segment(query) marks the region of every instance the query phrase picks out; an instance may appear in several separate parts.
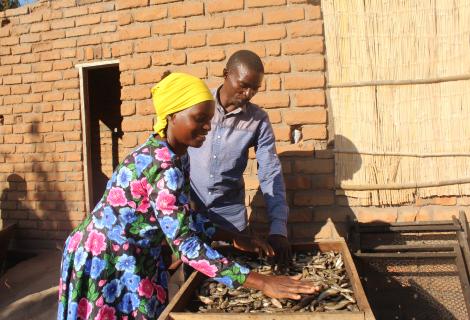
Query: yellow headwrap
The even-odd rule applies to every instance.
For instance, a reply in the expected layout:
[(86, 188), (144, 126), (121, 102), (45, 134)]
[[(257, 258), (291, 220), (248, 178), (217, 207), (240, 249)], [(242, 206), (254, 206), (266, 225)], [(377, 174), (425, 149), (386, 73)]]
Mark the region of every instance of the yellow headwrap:
[(167, 125), (167, 116), (188, 108), (196, 104), (206, 101), (213, 101), (214, 99), (206, 84), (200, 79), (194, 76), (182, 73), (171, 73), (151, 89), (153, 103), (156, 113), (157, 120), (154, 129), (161, 137), (165, 137), (165, 129)]

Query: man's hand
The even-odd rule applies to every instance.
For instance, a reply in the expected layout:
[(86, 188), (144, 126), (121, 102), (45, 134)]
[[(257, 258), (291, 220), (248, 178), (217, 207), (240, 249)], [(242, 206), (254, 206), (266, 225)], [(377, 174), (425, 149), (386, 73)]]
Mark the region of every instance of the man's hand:
[(251, 237), (246, 235), (238, 234), (233, 240), (233, 244), (235, 248), (242, 251), (251, 252), (261, 253), (260, 254), (272, 257), (275, 253), (271, 246), (266, 240), (259, 238), (255, 236)]
[(274, 262), (276, 264), (281, 268), (286, 268), (290, 263), (292, 259), (291, 246), (288, 240), (284, 235), (273, 234), (268, 237), (268, 242), (274, 250), (275, 253)]

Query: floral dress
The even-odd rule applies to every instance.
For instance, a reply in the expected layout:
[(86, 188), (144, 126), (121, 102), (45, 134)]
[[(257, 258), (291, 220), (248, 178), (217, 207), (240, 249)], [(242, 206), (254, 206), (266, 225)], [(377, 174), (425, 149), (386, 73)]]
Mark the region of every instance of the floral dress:
[(91, 214), (71, 234), (66, 241), (62, 261), (59, 291), (58, 319), (92, 319), (96, 320), (129, 319), (156, 319), (167, 304), (167, 294), (168, 274), (163, 260), (161, 243), (165, 238), (172, 251), (180, 257), (182, 261), (210, 277), (231, 287), (237, 287), (245, 281), (249, 270), (235, 262), (230, 262), (207, 244), (215, 231), (214, 226), (200, 215), (189, 211), (189, 172), (182, 168), (181, 161), (170, 149), (166, 143), (152, 136), (145, 143), (128, 156), (124, 160), (117, 168), (108, 184), (104, 195)]

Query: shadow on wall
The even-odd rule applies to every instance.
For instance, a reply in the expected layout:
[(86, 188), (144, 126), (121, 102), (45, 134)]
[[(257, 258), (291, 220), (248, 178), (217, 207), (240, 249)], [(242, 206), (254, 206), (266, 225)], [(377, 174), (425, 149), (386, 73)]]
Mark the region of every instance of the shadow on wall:
[[(48, 249), (58, 247), (62, 247), (65, 237), (72, 228), (68, 214), (74, 206), (66, 203), (62, 193), (63, 190), (75, 191), (75, 182), (68, 182), (69, 168), (59, 164), (65, 160), (65, 153), (56, 151), (56, 146), (61, 142), (65, 145), (62, 135), (51, 132), (52, 123), (33, 122), (25, 125), (30, 129), (24, 134), (23, 145), (16, 145), (16, 153), (15, 157), (24, 155), (24, 162), (14, 162), (14, 173), (10, 174), (6, 179), (8, 186), (1, 191), (1, 217), (4, 225), (17, 223), (17, 230), (15, 238), (12, 244), (12, 249), (23, 251), (35, 251), (39, 249)], [(23, 125), (22, 116), (16, 116), (14, 125)]]
[[(345, 137), (340, 135), (335, 135), (335, 139), (330, 142), (325, 150), (305, 151), (285, 151), (278, 154), (282, 164), (287, 199), (290, 210), (288, 224), (289, 237), (291, 241), (311, 241), (315, 238), (329, 238), (335, 236), (337, 231), (340, 236), (347, 238), (348, 234), (349, 222), (356, 216), (347, 203), (338, 206), (335, 193), (341, 181), (336, 181), (335, 162), (337, 158), (335, 154), (335, 141), (341, 141), (342, 148), (353, 151), (357, 150), (353, 143)], [(248, 209), (250, 229), (254, 232), (267, 235), (269, 227), (264, 198), (262, 191), (259, 187), (257, 192), (250, 200), (250, 205)], [(358, 153), (354, 161), (346, 164), (349, 175), (343, 176), (344, 180), (351, 179), (353, 174), (361, 168), (361, 159)], [(330, 225), (325, 222), (330, 218), (335, 225), (336, 231), (332, 229)]]

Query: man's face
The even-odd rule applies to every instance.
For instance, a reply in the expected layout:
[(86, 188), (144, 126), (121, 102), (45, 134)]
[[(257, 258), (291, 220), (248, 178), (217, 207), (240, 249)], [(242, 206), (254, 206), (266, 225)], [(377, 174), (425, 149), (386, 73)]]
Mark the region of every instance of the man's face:
[(226, 92), (228, 100), (228, 105), (233, 105), (236, 107), (241, 107), (251, 100), (251, 99), (258, 91), (261, 85), (263, 78), (263, 73), (258, 72), (250, 69), (244, 65), (240, 64), (229, 69), (230, 70), (224, 69), (224, 91)]

